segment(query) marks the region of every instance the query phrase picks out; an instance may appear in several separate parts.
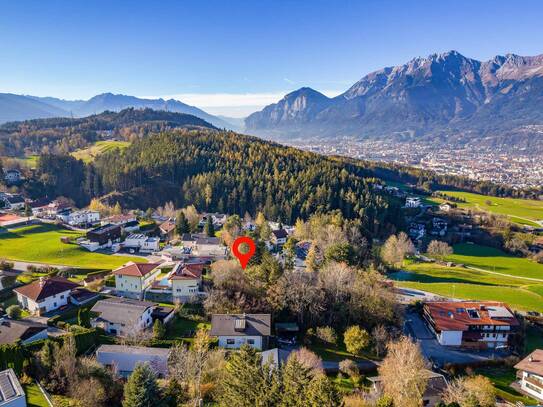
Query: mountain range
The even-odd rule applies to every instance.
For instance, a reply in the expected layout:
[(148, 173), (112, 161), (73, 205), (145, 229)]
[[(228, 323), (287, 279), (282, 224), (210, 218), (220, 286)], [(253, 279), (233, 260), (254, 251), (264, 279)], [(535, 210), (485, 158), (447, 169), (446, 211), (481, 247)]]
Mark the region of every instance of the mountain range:
[(341, 136), (349, 136), (361, 139), (388, 139), (417, 140), (427, 138), (450, 142), (464, 142), (485, 137), (495, 143), (519, 142), (524, 144), (533, 142), (533, 134), (537, 135), (538, 142), (543, 142), (543, 55), (528, 57), (509, 54), (483, 62), (466, 57), (455, 51), (440, 54), (434, 54), (424, 58), (415, 58), (403, 65), (384, 68), (367, 75), (337, 97), (330, 98), (315, 90), (305, 87), (288, 94), (282, 100), (248, 116), (245, 121), (247, 131), (253, 134), (275, 138), (314, 137), (331, 138)]
[(191, 106), (174, 99), (145, 99), (124, 95), (108, 93), (97, 95), (87, 100), (67, 100), (50, 97), (41, 97), (3, 93), (0, 93), (0, 123), (42, 118), (63, 117), (84, 117), (108, 111), (117, 112), (127, 108), (150, 108), (156, 110), (165, 110), (171, 112), (189, 114), (200, 118), (219, 128), (225, 128), (234, 130), (238, 129), (233, 120), (212, 115), (196, 107)]

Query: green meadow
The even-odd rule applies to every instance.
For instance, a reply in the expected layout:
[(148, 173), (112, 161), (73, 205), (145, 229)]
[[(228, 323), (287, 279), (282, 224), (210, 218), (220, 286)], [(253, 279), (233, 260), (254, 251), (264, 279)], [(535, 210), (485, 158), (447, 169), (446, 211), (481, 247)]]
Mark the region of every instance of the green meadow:
[(535, 221), (543, 221), (543, 201), (509, 198), (502, 198), (477, 194), (473, 193), (454, 191), (437, 191), (449, 196), (462, 199), (466, 201), (457, 203), (460, 208), (473, 208), (484, 211), (507, 216), (515, 223), (526, 224), (533, 226), (539, 226)]
[(90, 147), (73, 152), (72, 155), (76, 158), (82, 160), (87, 163), (91, 162), (99, 155), (114, 149), (116, 148), (123, 149), (129, 146), (131, 142), (123, 141), (118, 141), (111, 140), (107, 141), (99, 141), (95, 143)]
[(61, 243), (61, 237), (69, 237), (74, 239), (80, 237), (81, 233), (63, 229), (51, 224), (40, 224), (11, 229), (4, 233), (0, 234), (0, 258), (13, 260), (44, 263), (94, 269), (110, 269), (118, 267), (129, 261), (146, 261), (142, 258), (93, 253), (81, 248), (75, 244)]

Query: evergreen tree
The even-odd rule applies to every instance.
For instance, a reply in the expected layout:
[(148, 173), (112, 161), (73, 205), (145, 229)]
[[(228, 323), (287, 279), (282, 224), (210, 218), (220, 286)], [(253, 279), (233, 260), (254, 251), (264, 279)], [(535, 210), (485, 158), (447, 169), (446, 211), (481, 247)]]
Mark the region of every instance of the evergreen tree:
[(289, 358), (282, 370), (282, 393), (281, 400), (279, 404), (280, 407), (303, 407), (307, 406), (307, 400), (309, 385), (312, 379), (312, 374), (310, 369), (302, 364), (300, 362), (294, 353)]
[(205, 232), (207, 236), (211, 237), (215, 235), (215, 231), (213, 223), (212, 216), (208, 216), (204, 227), (204, 232)]
[(156, 319), (153, 326), (153, 335), (155, 339), (160, 339), (164, 338), (166, 331), (164, 326), (162, 322), (158, 319)]
[(85, 308), (80, 308), (78, 311), (78, 325), (82, 326), (83, 327), (90, 328), (91, 324), (90, 323), (90, 313), (89, 309)]
[(163, 406), (163, 402), (157, 382), (155, 374), (147, 363), (143, 364), (138, 364), (126, 382), (124, 389), (124, 399), (122, 405), (124, 407), (156, 407)]
[(185, 233), (190, 233), (190, 226), (186, 217), (183, 211), (179, 211), (177, 215), (176, 222), (176, 231), (178, 235), (181, 235)]
[(342, 399), (334, 385), (324, 374), (318, 374), (311, 381), (307, 389), (307, 406), (316, 407), (326, 406), (329, 407), (338, 407), (342, 405)]
[(271, 407), (277, 405), (277, 400), (279, 388), (279, 382), (277, 378), (277, 373), (271, 374), (268, 365), (262, 366), (261, 358), (254, 348), (243, 344), (239, 351), (232, 354), (226, 365), (224, 376), (221, 383), (221, 391), (219, 397), (219, 402), (220, 406), (228, 407), (232, 406), (241, 407)]

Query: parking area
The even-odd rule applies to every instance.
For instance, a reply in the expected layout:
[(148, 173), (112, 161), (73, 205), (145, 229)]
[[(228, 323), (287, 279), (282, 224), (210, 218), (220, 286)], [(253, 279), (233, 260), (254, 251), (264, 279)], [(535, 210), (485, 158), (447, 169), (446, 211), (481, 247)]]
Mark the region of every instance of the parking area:
[(424, 356), (434, 365), (438, 367), (442, 367), (447, 364), (455, 364), (466, 365), (483, 362), (492, 359), (500, 359), (508, 355), (502, 351), (498, 351), (488, 350), (480, 351), (462, 350), (458, 348), (441, 346), (433, 334), (427, 327), (421, 316), (415, 313), (407, 313), (404, 325), (404, 333), (414, 339), (419, 345)]

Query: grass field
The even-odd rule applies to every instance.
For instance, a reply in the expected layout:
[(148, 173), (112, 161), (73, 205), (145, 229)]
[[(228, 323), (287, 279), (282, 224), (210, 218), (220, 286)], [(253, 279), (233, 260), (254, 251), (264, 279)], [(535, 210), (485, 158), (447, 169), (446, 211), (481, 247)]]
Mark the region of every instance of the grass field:
[(10, 230), (6, 233), (0, 234), (0, 258), (22, 261), (37, 262), (59, 265), (63, 265), (95, 269), (108, 269), (115, 268), (129, 261), (146, 262), (142, 258), (92, 253), (74, 244), (61, 243), (60, 238), (64, 236), (76, 238), (82, 234), (72, 231), (61, 229), (54, 225), (43, 224), (27, 226)]
[(397, 281), (395, 285), (431, 292), (446, 297), (468, 299), (504, 301), (515, 309), (528, 311), (532, 310), (543, 312), (543, 283), (528, 280), (519, 277), (539, 278), (543, 280), (543, 265), (535, 263), (529, 260), (510, 256), (503, 252), (489, 247), (462, 244), (454, 247), (455, 252), (449, 259), (456, 262), (474, 266), (483, 269), (509, 275), (505, 276), (459, 267), (449, 267), (432, 263), (424, 263), (408, 262), (402, 272), (394, 273), (391, 277)]
[(438, 191), (449, 196), (463, 199), (467, 202), (456, 203), (461, 208), (474, 208), (485, 211), (508, 216), (513, 222), (521, 224), (527, 224), (533, 226), (539, 226), (534, 221), (543, 221), (543, 201), (508, 198), (501, 198), (465, 192), (451, 191)]
[(478, 368), (475, 373), (488, 377), (491, 381), (496, 389), (497, 395), (508, 401), (513, 403), (522, 402), (526, 405), (535, 405), (535, 400), (522, 395), (512, 388), (509, 385), (516, 380), (515, 370), (511, 367), (503, 366), (498, 366), (496, 367), (490, 367)]
[(543, 280), (543, 265), (533, 261), (523, 258), (515, 257), (504, 252), (490, 247), (471, 244), (459, 244), (454, 246), (454, 254), (448, 257), (447, 260), (499, 273), (522, 277), (534, 278)]
[(72, 153), (75, 158), (82, 160), (87, 163), (92, 161), (99, 155), (109, 151), (115, 148), (123, 149), (129, 146), (131, 142), (121, 141), (98, 141), (91, 146), (85, 149), (79, 150)]
[(49, 404), (40, 390), (36, 384), (32, 383), (24, 386), (24, 390), (26, 394), (27, 402), (27, 407), (49, 407)]

